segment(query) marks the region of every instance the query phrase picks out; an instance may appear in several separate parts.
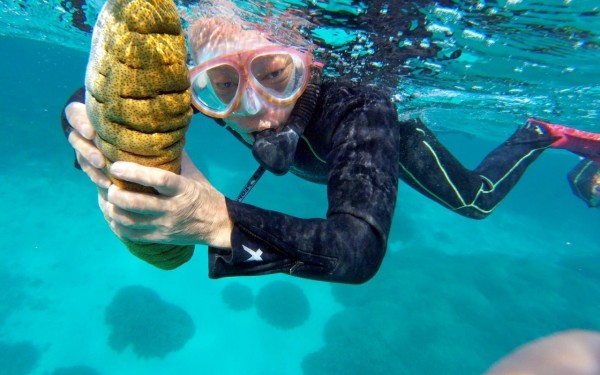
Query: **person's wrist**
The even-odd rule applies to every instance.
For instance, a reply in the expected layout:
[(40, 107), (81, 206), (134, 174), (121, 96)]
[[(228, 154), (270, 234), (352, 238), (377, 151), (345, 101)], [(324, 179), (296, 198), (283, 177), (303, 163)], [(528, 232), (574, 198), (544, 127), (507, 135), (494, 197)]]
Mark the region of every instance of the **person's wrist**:
[(231, 249), (231, 234), (233, 230), (233, 223), (229, 216), (228, 210), (227, 209), (225, 197), (219, 193), (217, 216), (216, 214), (212, 232), (214, 235), (211, 239), (209, 245), (219, 248), (226, 249)]

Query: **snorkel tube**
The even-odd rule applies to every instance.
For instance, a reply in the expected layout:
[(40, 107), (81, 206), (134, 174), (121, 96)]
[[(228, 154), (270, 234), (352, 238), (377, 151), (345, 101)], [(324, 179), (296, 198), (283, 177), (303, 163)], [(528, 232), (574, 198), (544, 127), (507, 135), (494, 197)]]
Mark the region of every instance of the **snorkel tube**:
[(252, 147), (252, 152), (254, 157), (262, 167), (276, 175), (282, 175), (288, 172), (293, 162), (298, 142), (312, 115), (320, 94), (320, 88), (322, 80), (322, 74), (323, 64), (319, 63), (313, 63), (310, 67), (310, 75), (309, 82), (305, 90), (296, 103), (287, 121), (283, 127), (279, 129), (267, 129), (256, 134), (254, 143)]

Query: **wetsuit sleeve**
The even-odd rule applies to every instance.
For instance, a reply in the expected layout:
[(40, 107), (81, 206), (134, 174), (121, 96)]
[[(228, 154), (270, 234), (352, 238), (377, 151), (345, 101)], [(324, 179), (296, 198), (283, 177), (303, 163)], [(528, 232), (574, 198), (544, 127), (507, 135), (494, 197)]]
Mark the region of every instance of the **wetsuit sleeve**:
[(331, 140), (331, 148), (327, 156), (327, 164), (329, 168), (328, 187), (328, 211), (325, 219), (302, 219), (228, 200), (227, 205), (234, 227), (231, 239), (233, 249), (225, 251), (209, 248), (209, 276), (213, 278), (238, 275), (256, 275), (280, 272), (311, 279), (349, 283), (360, 283), (368, 280), (376, 273), (384, 256), (396, 200), (398, 179), (398, 150), (399, 146), (395, 107), (384, 97), (369, 93), (359, 96), (350, 104), (346, 101), (343, 108), (335, 108), (335, 102), (329, 115), (321, 119), (331, 125), (334, 130)]

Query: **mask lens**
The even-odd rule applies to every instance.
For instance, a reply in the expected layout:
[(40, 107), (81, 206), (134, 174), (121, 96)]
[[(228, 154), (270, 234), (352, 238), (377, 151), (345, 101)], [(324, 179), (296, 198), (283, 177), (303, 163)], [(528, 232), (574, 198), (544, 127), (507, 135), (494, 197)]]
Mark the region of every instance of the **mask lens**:
[(262, 54), (251, 60), (250, 69), (253, 79), (266, 94), (277, 101), (284, 101), (292, 98), (297, 95), (303, 87), (307, 77), (308, 70), (304, 61), (298, 56), (288, 53), (271, 53), (267, 54)]
[(197, 72), (194, 76), (192, 82), (192, 93), (199, 104), (210, 111), (218, 113), (225, 112), (235, 101), (239, 85), (240, 79), (238, 71), (230, 65), (219, 65)]

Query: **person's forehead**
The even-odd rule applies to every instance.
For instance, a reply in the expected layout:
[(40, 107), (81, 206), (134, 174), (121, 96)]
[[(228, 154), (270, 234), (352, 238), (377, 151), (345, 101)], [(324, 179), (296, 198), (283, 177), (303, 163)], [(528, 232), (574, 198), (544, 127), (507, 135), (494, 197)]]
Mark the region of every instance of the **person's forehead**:
[(255, 33), (243, 32), (237, 35), (226, 38), (214, 43), (209, 43), (199, 50), (195, 51), (196, 57), (196, 61), (199, 63), (205, 62), (214, 58), (242, 52), (248, 50), (255, 49), (267, 46), (276, 45), (264, 37)]
[(260, 37), (256, 37), (244, 38), (242, 35), (241, 37), (229, 40), (214, 47), (214, 52), (219, 55), (230, 54), (241, 52), (248, 50), (255, 49), (267, 46), (276, 45), (265, 38)]

